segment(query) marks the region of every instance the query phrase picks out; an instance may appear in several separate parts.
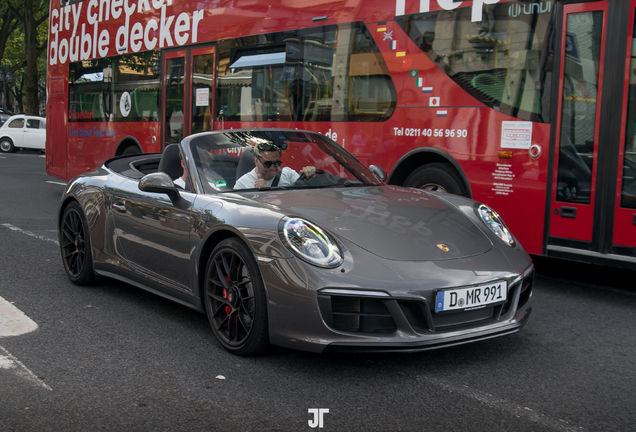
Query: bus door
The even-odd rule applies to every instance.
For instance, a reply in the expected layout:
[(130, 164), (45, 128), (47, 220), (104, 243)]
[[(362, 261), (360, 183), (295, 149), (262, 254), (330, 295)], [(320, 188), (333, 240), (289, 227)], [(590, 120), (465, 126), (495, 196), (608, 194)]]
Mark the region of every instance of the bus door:
[(558, 111), (556, 122), (556, 147), (554, 156), (548, 250), (563, 247), (591, 250), (594, 233), (595, 201), (599, 199), (596, 183), (597, 176), (608, 174), (599, 172), (598, 160), (604, 51), (607, 19), (607, 1), (564, 5), (563, 21), (560, 51), (560, 77)]
[(636, 245), (636, 0), (632, 0), (630, 5), (627, 44), (627, 63), (625, 69), (625, 78), (624, 97), (620, 128), (621, 132), (618, 168), (618, 178), (615, 202), (615, 218), (612, 242), (612, 253), (636, 257), (635, 249)]
[(213, 119), (212, 115), (213, 107), (215, 60), (215, 47), (204, 47), (193, 49), (184, 49), (164, 53), (164, 111), (163, 140), (164, 146), (179, 142), (185, 137), (192, 134), (213, 130)]

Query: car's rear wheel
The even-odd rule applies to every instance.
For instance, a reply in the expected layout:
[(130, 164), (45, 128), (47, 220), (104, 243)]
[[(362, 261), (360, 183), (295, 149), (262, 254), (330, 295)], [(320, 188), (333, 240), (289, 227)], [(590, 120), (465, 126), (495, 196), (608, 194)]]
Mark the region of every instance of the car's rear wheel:
[(7, 153), (11, 153), (15, 151), (15, 148), (11, 140), (7, 138), (0, 140), (0, 151)]
[(420, 167), (413, 171), (404, 182), (404, 186), (409, 187), (419, 188), (432, 191), (440, 191), (463, 196), (468, 196), (463, 185), (461, 180), (454, 171), (449, 164), (443, 163), (432, 163)]
[(222, 345), (229, 351), (238, 355), (253, 355), (263, 352), (269, 344), (267, 317), (267, 309), (264, 286), (257, 264), (250, 250), (240, 240), (231, 238), (224, 240), (217, 245), (210, 256), (206, 268), (204, 301), (207, 315), (214, 334)]
[(78, 285), (89, 285), (95, 281), (92, 258), (90, 238), (87, 224), (81, 208), (77, 202), (73, 202), (68, 206), (64, 212), (59, 229), (59, 240), (64, 267), (68, 277), (74, 283)]

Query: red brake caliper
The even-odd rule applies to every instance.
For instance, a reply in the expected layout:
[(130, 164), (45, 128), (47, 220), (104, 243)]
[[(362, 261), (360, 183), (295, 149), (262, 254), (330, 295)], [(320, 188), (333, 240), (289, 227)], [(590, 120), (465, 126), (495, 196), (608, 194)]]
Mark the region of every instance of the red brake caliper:
[[(232, 310), (232, 307), (226, 304), (225, 309), (226, 314), (230, 314)], [(226, 289), (224, 287), (223, 292), (223, 298), (227, 299), (228, 298), (228, 294)], [(226, 280), (229, 282), (231, 282), (229, 276), (226, 276)]]

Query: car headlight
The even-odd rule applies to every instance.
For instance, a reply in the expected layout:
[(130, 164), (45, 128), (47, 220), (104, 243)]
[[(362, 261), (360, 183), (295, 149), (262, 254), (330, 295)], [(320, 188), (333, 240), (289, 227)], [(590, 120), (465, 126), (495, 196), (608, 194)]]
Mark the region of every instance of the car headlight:
[(280, 230), (280, 234), (287, 247), (295, 254), (302, 259), (317, 266), (329, 268), (333, 268), (339, 266), (343, 260), (341, 250), (334, 240), (323, 230), (314, 224), (301, 218), (286, 218), (281, 221)]
[(496, 212), (487, 206), (482, 204), (477, 207), (477, 212), (483, 222), (487, 225), (490, 230), (506, 243), (510, 246), (515, 246), (515, 242), (514, 238), (501, 218)]

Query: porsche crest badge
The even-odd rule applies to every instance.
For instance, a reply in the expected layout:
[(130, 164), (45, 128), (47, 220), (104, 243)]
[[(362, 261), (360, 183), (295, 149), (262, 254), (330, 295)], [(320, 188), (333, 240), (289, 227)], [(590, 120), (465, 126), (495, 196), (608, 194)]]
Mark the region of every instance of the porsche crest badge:
[(445, 252), (449, 252), (449, 247), (443, 244), (437, 244), (437, 247), (440, 249)]

